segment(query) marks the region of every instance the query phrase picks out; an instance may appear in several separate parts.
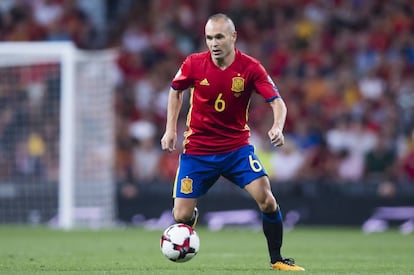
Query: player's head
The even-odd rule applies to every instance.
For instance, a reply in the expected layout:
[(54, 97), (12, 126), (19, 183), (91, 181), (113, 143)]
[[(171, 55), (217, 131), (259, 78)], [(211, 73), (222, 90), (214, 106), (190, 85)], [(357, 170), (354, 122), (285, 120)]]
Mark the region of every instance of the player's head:
[(227, 15), (219, 13), (214, 15), (209, 18), (205, 26), (205, 37), (207, 46), (211, 54), (212, 58), (218, 60), (216, 61), (225, 60), (229, 56), (234, 53), (234, 49), (237, 36), (234, 23)]

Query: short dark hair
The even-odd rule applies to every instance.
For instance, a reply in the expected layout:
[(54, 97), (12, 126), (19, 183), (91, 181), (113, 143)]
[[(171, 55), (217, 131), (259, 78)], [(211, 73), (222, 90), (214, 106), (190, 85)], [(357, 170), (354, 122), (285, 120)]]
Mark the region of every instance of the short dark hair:
[(233, 33), (235, 31), (235, 27), (234, 23), (230, 17), (223, 13), (218, 13), (209, 17), (207, 22), (210, 21), (216, 21), (223, 20), (228, 22), (230, 27), (230, 29)]

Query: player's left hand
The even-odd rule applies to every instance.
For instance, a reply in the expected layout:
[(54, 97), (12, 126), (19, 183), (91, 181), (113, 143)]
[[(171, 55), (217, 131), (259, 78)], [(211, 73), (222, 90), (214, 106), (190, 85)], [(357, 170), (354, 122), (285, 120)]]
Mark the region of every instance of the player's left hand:
[(271, 144), (275, 147), (278, 147), (283, 145), (284, 143), (284, 136), (282, 131), (278, 128), (273, 128), (268, 131), (268, 135), (270, 139)]

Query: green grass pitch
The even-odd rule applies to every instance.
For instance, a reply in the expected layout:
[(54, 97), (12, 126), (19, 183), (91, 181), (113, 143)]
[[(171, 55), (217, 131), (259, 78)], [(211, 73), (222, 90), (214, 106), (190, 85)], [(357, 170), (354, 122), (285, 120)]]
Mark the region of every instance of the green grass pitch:
[[(44, 228), (16, 227), (2, 227), (0, 229), (0, 274), (207, 274), (269, 274), (282, 271), (270, 271), (264, 237), (260, 231), (241, 229), (229, 229), (213, 232), (201, 227), (196, 229), (200, 237), (201, 243), (199, 254), (187, 263), (173, 263), (162, 256), (159, 247), (160, 231), (149, 231), (139, 228), (79, 231), (62, 231)], [(357, 228), (322, 228), (301, 227), (286, 233), (283, 251), (285, 256), (295, 258), (297, 263), (306, 268), (306, 274), (414, 274), (414, 235), (402, 235), (395, 229), (384, 233), (364, 234)]]

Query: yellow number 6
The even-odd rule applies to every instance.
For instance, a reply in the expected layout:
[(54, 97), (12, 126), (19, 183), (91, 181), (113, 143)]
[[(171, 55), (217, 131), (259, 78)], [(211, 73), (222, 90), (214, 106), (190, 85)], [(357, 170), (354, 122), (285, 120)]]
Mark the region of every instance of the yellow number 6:
[(214, 107), (217, 112), (221, 112), (224, 111), (225, 107), (225, 102), (222, 98), (222, 93), (220, 93), (215, 101)]
[(250, 165), (251, 167), (254, 172), (258, 172), (262, 170), (263, 168), (261, 164), (258, 160), (253, 159), (252, 155), (249, 155), (249, 159)]

